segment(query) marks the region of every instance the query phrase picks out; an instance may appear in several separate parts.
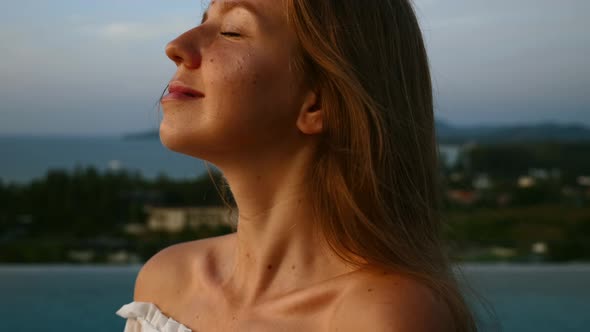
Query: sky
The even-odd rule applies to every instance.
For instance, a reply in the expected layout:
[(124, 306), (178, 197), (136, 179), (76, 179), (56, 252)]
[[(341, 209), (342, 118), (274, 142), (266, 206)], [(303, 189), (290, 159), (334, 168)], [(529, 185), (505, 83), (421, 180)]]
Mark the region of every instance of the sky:
[[(116, 135), (157, 128), (160, 116), (156, 102), (177, 67), (163, 53), (166, 43), (199, 23), (207, 0), (112, 0), (90, 1), (68, 0), (0, 0), (0, 135)], [(590, 0), (494, 0), (414, 0), (430, 57), (436, 105), (435, 116), (454, 125), (532, 124), (542, 122), (575, 123), (590, 126), (590, 26), (586, 17), (590, 10)]]

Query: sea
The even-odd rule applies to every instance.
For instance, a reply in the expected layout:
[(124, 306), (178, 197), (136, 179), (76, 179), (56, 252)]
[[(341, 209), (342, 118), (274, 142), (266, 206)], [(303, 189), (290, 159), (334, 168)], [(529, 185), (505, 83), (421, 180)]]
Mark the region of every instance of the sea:
[[(78, 167), (93, 167), (101, 171), (117, 171), (126, 170), (140, 173), (147, 179), (153, 179), (161, 175), (174, 179), (190, 179), (202, 175), (206, 172), (206, 166), (202, 160), (171, 151), (162, 145), (159, 139), (155, 138), (141, 139), (125, 139), (121, 137), (84, 137), (62, 136), (0, 136), (0, 179), (5, 183), (26, 183), (43, 177), (51, 169), (73, 170)], [(447, 162), (452, 163), (457, 158), (459, 147), (451, 145), (441, 145), (440, 150)]]
[(0, 179), (6, 183), (26, 183), (44, 177), (49, 169), (73, 170), (78, 167), (92, 167), (104, 172), (108, 171), (113, 172), (124, 170), (132, 172), (138, 172), (149, 180), (162, 175), (175, 179), (190, 179), (206, 173), (206, 168), (202, 160), (171, 151), (162, 145), (159, 139), (155, 138), (143, 139), (125, 139), (121, 137), (81, 137), (47, 136), (36, 137), (30, 136), (0, 136)]
[[(124, 320), (114, 314), (122, 305), (132, 301), (134, 280), (140, 266), (73, 266), (63, 265), (0, 266), (0, 331), (22, 332), (35, 331), (84, 331), (91, 332), (124, 330)], [(462, 267), (465, 293), (477, 315), (480, 331), (546, 332), (552, 331), (590, 331), (590, 265), (472, 265)], [(204, 163), (200, 160), (173, 152), (163, 147), (158, 139), (124, 139), (117, 137), (46, 137), (0, 136), (0, 180), (4, 183), (26, 183), (43, 177), (49, 169), (73, 170), (77, 167), (93, 167), (102, 171), (116, 172), (123, 170), (138, 172), (150, 180), (161, 175), (176, 179), (189, 179), (203, 174), (206, 170)], [(459, 147), (445, 146), (440, 150), (452, 159), (456, 157)]]
[[(0, 266), (0, 331), (23, 332), (50, 332), (83, 331), (88, 332), (123, 331), (126, 320), (114, 314), (121, 306), (132, 301), (134, 281), (140, 265), (126, 266), (38, 266)], [(533, 332), (590, 332), (590, 265), (466, 265), (461, 267), (462, 283), (475, 291), (464, 294), (469, 299), (474, 299), (473, 292), (477, 293), (479, 300), (470, 302), (477, 316), (480, 331)]]

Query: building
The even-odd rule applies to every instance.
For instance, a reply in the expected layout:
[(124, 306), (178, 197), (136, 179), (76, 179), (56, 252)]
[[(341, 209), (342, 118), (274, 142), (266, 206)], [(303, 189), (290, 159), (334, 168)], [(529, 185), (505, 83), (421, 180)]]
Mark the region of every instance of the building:
[(577, 184), (580, 186), (585, 186), (590, 187), (590, 176), (578, 176), (576, 180)]
[(480, 198), (479, 194), (475, 191), (471, 190), (447, 190), (447, 198), (452, 202), (464, 205), (471, 205), (477, 202)]
[(532, 187), (536, 185), (536, 180), (534, 177), (530, 176), (520, 176), (517, 181), (517, 184), (519, 188), (528, 188)]
[(147, 228), (151, 231), (160, 232), (177, 233), (187, 229), (196, 229), (204, 225), (215, 227), (225, 225), (230, 226), (231, 222), (228, 208), (224, 207), (157, 207), (147, 206), (146, 211), (148, 214)]
[(492, 188), (492, 182), (488, 174), (484, 173), (478, 173), (474, 178), (472, 182), (472, 186), (477, 190), (487, 190), (491, 188)]

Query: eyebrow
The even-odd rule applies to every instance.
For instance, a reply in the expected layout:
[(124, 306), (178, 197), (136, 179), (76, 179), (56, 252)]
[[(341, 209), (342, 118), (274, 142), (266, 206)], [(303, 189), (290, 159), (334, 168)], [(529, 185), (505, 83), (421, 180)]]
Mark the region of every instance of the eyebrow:
[[(236, 8), (242, 8), (248, 11), (257, 17), (261, 17), (261, 16), (257, 8), (251, 3), (246, 1), (240, 0), (235, 0), (233, 1), (224, 1), (220, 3), (221, 7), (219, 10), (221, 15), (222, 15)], [(211, 7), (209, 7), (204, 13), (202, 19), (201, 24), (207, 20), (208, 16), (208, 12)], [(213, 2), (210, 4), (214, 4), (217, 2)]]

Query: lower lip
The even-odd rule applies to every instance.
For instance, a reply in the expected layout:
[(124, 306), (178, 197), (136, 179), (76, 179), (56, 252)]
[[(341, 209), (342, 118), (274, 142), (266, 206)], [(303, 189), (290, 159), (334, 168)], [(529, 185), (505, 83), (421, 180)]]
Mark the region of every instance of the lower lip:
[(201, 96), (193, 96), (176, 92), (171, 92), (173, 93), (169, 93), (162, 98), (161, 100), (162, 104), (164, 102), (171, 101), (194, 100), (202, 98)]

